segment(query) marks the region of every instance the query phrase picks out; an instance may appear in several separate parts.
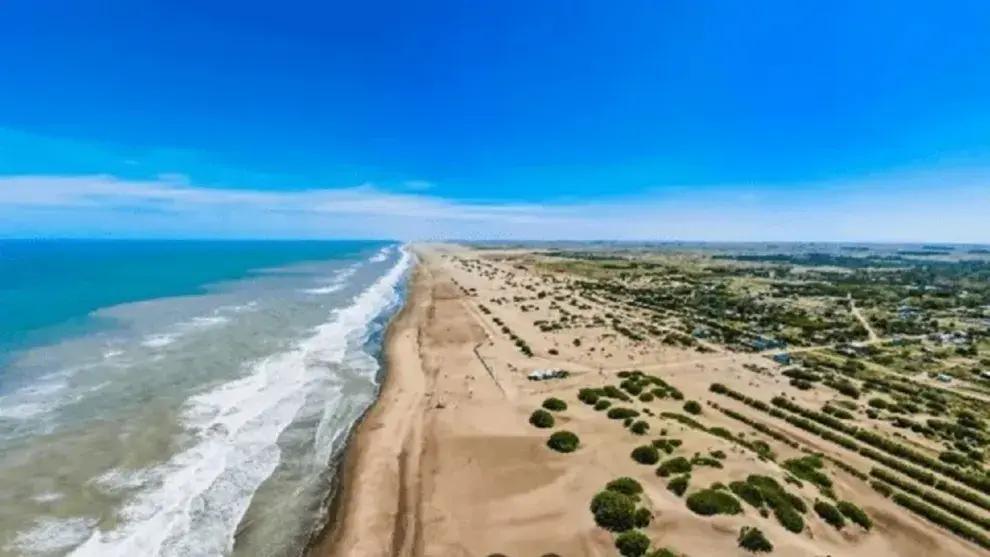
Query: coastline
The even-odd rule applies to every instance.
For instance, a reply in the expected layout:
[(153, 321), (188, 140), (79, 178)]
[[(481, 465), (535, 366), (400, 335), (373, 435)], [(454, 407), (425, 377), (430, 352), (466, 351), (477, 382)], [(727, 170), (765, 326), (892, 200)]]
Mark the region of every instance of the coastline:
[[(386, 555), (394, 552), (383, 546), (370, 551), (353, 552), (354, 536), (361, 521), (359, 517), (362, 513), (393, 514), (383, 510), (398, 508), (386, 504), (387, 494), (379, 493), (372, 497), (374, 505), (363, 504), (355, 497), (370, 477), (375, 485), (374, 476), (380, 475), (382, 465), (390, 467), (383, 472), (391, 478), (402, 474), (396, 465), (392, 470), (387, 461), (372, 464), (375, 454), (387, 448), (373, 433), (384, 428), (386, 421), (397, 426), (402, 417), (393, 412), (396, 396), (403, 390), (397, 387), (403, 380), (402, 374), (409, 371), (410, 364), (420, 370), (418, 349), (410, 351), (401, 345), (408, 344), (411, 336), (414, 343), (418, 344), (417, 332), (423, 307), (430, 303), (431, 291), (424, 263), (418, 259), (409, 272), (402, 306), (388, 323), (382, 344), (380, 388), (374, 401), (351, 428), (343, 450), (331, 465), (335, 470), (331, 489), (328, 495), (326, 525), (312, 536), (304, 553), (305, 557), (332, 557), (338, 555)], [(416, 397), (404, 396), (405, 402), (419, 402)], [(393, 499), (401, 499), (401, 494), (392, 489)]]

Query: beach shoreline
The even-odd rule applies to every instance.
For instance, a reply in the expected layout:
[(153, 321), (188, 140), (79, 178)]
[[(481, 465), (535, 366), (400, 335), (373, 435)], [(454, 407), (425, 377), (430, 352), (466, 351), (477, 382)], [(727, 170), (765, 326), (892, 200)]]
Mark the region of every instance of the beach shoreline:
[[(356, 497), (365, 478), (371, 473), (367, 461), (384, 448), (372, 434), (382, 428), (382, 420), (387, 419), (397, 390), (396, 386), (401, 380), (403, 362), (409, 362), (410, 357), (419, 357), (416, 353), (403, 353), (399, 340), (418, 328), (416, 308), (429, 302), (430, 289), (426, 285), (424, 264), (418, 260), (409, 271), (402, 306), (389, 322), (382, 343), (380, 381), (380, 388), (374, 401), (351, 428), (343, 451), (337, 455), (336, 470), (333, 480), (333, 487), (328, 496), (326, 525), (312, 536), (305, 552), (306, 557), (326, 557), (352, 554), (346, 547), (347, 540), (353, 536), (359, 522), (360, 504)], [(380, 509), (386, 508), (376, 499), (375, 508)]]

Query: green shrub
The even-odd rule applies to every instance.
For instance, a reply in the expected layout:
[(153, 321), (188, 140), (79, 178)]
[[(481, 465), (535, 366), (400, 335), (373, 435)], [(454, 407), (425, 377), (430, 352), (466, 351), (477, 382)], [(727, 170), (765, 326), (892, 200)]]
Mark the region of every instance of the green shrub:
[(638, 397), (641, 402), (647, 403), (652, 402), (655, 398), (655, 397), (652, 393), (648, 392), (642, 394)]
[(597, 494), (592, 500), (590, 509), (598, 526), (614, 532), (624, 532), (634, 527), (634, 516), (636, 508), (635, 500), (631, 497), (614, 491), (606, 490)]
[(638, 508), (634, 514), (634, 525), (638, 528), (644, 528), (649, 526), (652, 521), (653, 517), (652, 513), (648, 509), (644, 508)]
[(870, 482), (871, 487), (885, 498), (889, 498), (893, 494), (893, 490), (887, 485), (882, 482), (874, 480)]
[(800, 514), (791, 505), (775, 505), (773, 509), (773, 513), (775, 517), (782, 526), (789, 531), (796, 533), (802, 532), (804, 528), (804, 521)]
[(754, 527), (743, 527), (740, 531), (737, 541), (739, 547), (751, 552), (773, 552), (773, 545), (760, 530)]
[(562, 411), (566, 410), (568, 406), (565, 401), (555, 397), (550, 397), (543, 401), (542, 406), (545, 409), (552, 411)]
[(572, 432), (561, 430), (553, 433), (547, 441), (547, 446), (558, 452), (564, 453), (568, 453), (572, 452), (578, 448), (580, 443), (578, 436)]
[(639, 531), (629, 531), (623, 533), (616, 537), (615, 542), (615, 546), (622, 557), (642, 557), (649, 549), (651, 543), (648, 537)]
[(860, 526), (866, 530), (870, 530), (873, 524), (872, 521), (864, 511), (853, 503), (846, 501), (839, 501), (836, 506), (840, 513), (850, 520), (852, 522)]
[(542, 409), (538, 409), (532, 413), (529, 419), (529, 423), (538, 428), (552, 428), (555, 424), (555, 420), (552, 414), (546, 410)]
[(641, 420), (633, 423), (630, 427), (631, 432), (637, 435), (642, 435), (646, 434), (649, 429), (649, 424), (646, 422)]
[(887, 400), (880, 398), (873, 398), (866, 403), (871, 407), (882, 410), (889, 408), (889, 403)]
[(637, 417), (641, 414), (633, 409), (622, 407), (616, 407), (609, 410), (607, 414), (608, 419), (623, 420)]
[(717, 459), (709, 457), (703, 456), (695, 456), (691, 461), (692, 465), (697, 466), (705, 466), (720, 469), (724, 467), (721, 461)]
[(824, 501), (816, 500), (813, 506), (813, 508), (818, 515), (827, 523), (838, 529), (844, 528), (845, 520), (842, 515), (836, 507)]
[(680, 497), (685, 493), (689, 486), (690, 480), (690, 475), (682, 475), (673, 478), (668, 482), (667, 487), (668, 491), (669, 491)]
[(599, 400), (600, 396), (596, 389), (586, 388), (581, 388), (578, 393), (578, 399), (586, 404), (591, 405), (595, 404)]
[(611, 407), (612, 403), (610, 400), (604, 399), (599, 399), (594, 405), (594, 410), (598, 411), (602, 411), (607, 409)]
[(711, 457), (721, 460), (726, 460), (727, 456), (725, 452), (721, 450), (714, 450), (709, 453)]
[(658, 467), (656, 472), (659, 477), (667, 477), (674, 474), (690, 473), (692, 469), (692, 465), (690, 461), (684, 457), (679, 456), (666, 460)]
[(656, 448), (651, 445), (642, 445), (637, 447), (632, 451), (631, 456), (632, 459), (641, 464), (648, 465), (652, 465), (658, 462), (660, 457), (659, 452)]
[(660, 548), (650, 552), (646, 557), (682, 557), (671, 550), (667, 548)]
[(692, 400), (686, 402), (683, 407), (684, 411), (688, 412), (689, 414), (698, 415), (702, 413), (702, 406), (696, 401)]
[(623, 425), (624, 427), (628, 427), (634, 422), (634, 418), (630, 417), (629, 418), (625, 418), (623, 421)]
[(729, 484), (729, 489), (738, 497), (745, 502), (756, 508), (763, 508), (764, 500), (761, 490), (746, 482), (736, 481)]
[(689, 509), (696, 514), (704, 516), (711, 516), (719, 514), (733, 515), (742, 514), (742, 509), (738, 500), (731, 495), (722, 491), (708, 489), (696, 492), (687, 497), (686, 502)]
[(643, 491), (642, 485), (635, 479), (628, 477), (619, 477), (609, 482), (606, 486), (606, 490), (618, 492), (631, 497), (638, 498)]

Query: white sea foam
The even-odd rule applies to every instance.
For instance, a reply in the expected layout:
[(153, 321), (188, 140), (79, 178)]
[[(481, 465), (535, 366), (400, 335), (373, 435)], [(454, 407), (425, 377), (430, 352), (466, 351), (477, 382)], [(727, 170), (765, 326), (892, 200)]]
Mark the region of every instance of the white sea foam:
[(385, 247), (376, 254), (369, 259), (369, 262), (374, 263), (382, 262), (386, 260), (391, 253), (391, 247)]
[(148, 335), (141, 343), (144, 346), (150, 348), (161, 348), (174, 343), (177, 339), (177, 335), (162, 334)]
[[(307, 365), (307, 362), (342, 362), (351, 343), (364, 339), (370, 322), (396, 302), (396, 287), (413, 259), (407, 252), (380, 280), (355, 298), (351, 305), (335, 312), (329, 322), (317, 328), (315, 334), (290, 351), (274, 355), (251, 366), (249, 375), (189, 399), (185, 417), (188, 425), (197, 432), (198, 442), (160, 467), (148, 471), (141, 483), (148, 486), (137, 494), (121, 512), (121, 524), (110, 532), (94, 532), (69, 554), (74, 557), (129, 557), (137, 555), (153, 557), (213, 557), (230, 554), (234, 533), (259, 485), (272, 474), (281, 459), (277, 438), (289, 426), (312, 390), (326, 378), (326, 365)], [(340, 404), (340, 392), (321, 393), (330, 405)], [(129, 485), (125, 473), (103, 479)], [(333, 443), (334, 435), (324, 435), (320, 443)]]

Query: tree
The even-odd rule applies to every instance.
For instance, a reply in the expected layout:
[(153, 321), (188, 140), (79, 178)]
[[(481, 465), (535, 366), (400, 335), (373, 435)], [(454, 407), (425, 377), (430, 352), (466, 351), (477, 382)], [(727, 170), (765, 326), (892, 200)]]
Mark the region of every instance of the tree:
[(628, 531), (616, 536), (615, 545), (619, 552), (624, 557), (641, 557), (649, 550), (650, 544), (649, 538), (639, 531)]

